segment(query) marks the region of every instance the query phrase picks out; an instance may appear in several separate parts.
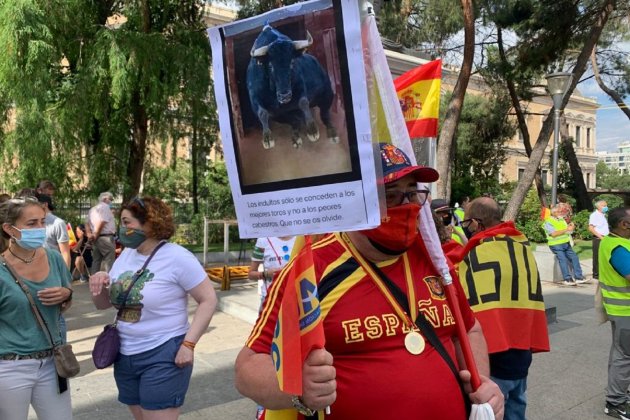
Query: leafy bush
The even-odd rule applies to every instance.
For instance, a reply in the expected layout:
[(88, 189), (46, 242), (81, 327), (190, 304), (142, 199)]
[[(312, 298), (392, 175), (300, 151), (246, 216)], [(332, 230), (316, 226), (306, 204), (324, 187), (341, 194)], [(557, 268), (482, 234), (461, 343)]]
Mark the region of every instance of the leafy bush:
[(573, 216), (571, 220), (575, 225), (575, 230), (573, 235), (574, 239), (579, 239), (588, 240), (592, 239), (592, 235), (588, 229), (590, 212), (587, 210), (582, 210)]
[(517, 221), (516, 225), (519, 230), (528, 238), (530, 242), (542, 243), (546, 242), (546, 236), (544, 231), (542, 227), (542, 222), (538, 216), (536, 219), (532, 219), (528, 220), (523, 223)]

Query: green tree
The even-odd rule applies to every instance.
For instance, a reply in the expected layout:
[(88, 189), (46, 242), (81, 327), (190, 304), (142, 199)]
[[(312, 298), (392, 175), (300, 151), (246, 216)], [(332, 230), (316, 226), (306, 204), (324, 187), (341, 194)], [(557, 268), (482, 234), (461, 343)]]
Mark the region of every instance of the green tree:
[(213, 114), (213, 102), (207, 100), (210, 90), (210, 52), (201, 17), (204, 2), (199, 0), (88, 1), (82, 0), (0, 0), (0, 42), (4, 47), (4, 53), (0, 58), (0, 100), (6, 117), (14, 116), (15, 124), (4, 128), (1, 147), (6, 168), (12, 168), (13, 158), (20, 162), (17, 168), (4, 172), (5, 179), (12, 179), (15, 185), (32, 185), (39, 178), (53, 179), (63, 186), (80, 184), (87, 180), (91, 192), (113, 189), (128, 198), (140, 190), (148, 146), (170, 139), (178, 139), (180, 111), (197, 117), (188, 122), (197, 133), (210, 133), (213, 120), (198, 117)]
[[(499, 171), (506, 158), (506, 152), (505, 143), (515, 135), (515, 124), (509, 120), (509, 113), (510, 107), (509, 100), (505, 95), (496, 97), (466, 96), (456, 136), (455, 157), (452, 172), (452, 180), (453, 202), (462, 195), (477, 196), (483, 193), (487, 192), (497, 195), (501, 189), (499, 182)], [(442, 99), (448, 101), (448, 98)]]
[(630, 184), (630, 174), (624, 174), (613, 168), (609, 168), (603, 161), (598, 161), (596, 168), (596, 184), (597, 188), (608, 189), (627, 189)]

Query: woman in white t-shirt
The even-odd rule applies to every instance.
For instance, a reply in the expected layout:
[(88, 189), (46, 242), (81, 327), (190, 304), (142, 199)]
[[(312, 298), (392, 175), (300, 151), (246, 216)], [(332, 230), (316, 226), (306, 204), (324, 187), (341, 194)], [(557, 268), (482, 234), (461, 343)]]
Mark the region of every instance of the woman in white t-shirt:
[(295, 236), (287, 236), (285, 237), (271, 237), (259, 238), (256, 243), (252, 255), (252, 260), (248, 277), (252, 280), (258, 280), (258, 290), (261, 301), (260, 306), (261, 308), (267, 294), (267, 290), (270, 285), (274, 275), (278, 272), (288, 263), (295, 240)]
[[(203, 268), (194, 255), (177, 244), (164, 243), (155, 253), (142, 274), (134, 284), (127, 296), (118, 324), (121, 343), (119, 356), (114, 365), (114, 374), (119, 392), (118, 401), (128, 405), (136, 420), (158, 419), (177, 419), (187, 390), (192, 372), (195, 345), (208, 326), (214, 312), (217, 301), (216, 294)], [(160, 243), (169, 239), (175, 230), (171, 209), (161, 200), (152, 197), (135, 198), (122, 207), (119, 239), (125, 248), (109, 272), (97, 272), (89, 279), (93, 302), (99, 310), (114, 306), (119, 309), (135, 272), (140, 269)], [(198, 304), (191, 323), (188, 322), (188, 295), (192, 296)]]

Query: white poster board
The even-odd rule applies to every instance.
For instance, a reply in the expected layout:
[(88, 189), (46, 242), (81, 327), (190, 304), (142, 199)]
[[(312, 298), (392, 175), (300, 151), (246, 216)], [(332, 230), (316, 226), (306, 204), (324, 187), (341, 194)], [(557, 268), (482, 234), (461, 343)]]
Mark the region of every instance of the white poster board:
[(213, 73), (222, 142), (241, 238), (320, 233), (371, 228), (380, 224), (374, 158), (362, 47), (359, 9), (357, 0), (315, 0), (285, 7), (248, 19), (208, 29), (213, 58)]

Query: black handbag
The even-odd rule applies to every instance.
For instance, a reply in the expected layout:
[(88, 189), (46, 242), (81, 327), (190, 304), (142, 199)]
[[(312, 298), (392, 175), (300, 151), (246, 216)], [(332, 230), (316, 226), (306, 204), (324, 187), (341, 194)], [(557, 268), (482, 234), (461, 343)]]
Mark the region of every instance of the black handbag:
[(149, 257), (145, 262), (141, 269), (137, 271), (132, 278), (131, 282), (125, 291), (120, 308), (117, 313), (115, 321), (111, 324), (106, 325), (103, 330), (96, 339), (92, 353), (92, 359), (94, 364), (97, 369), (103, 369), (112, 365), (116, 360), (118, 356), (120, 348), (120, 340), (119, 333), (117, 329), (117, 323), (125, 307), (126, 301), (129, 294), (135, 283), (144, 272), (150, 261), (156, 253), (159, 248), (167, 242), (162, 240), (154, 249)]

